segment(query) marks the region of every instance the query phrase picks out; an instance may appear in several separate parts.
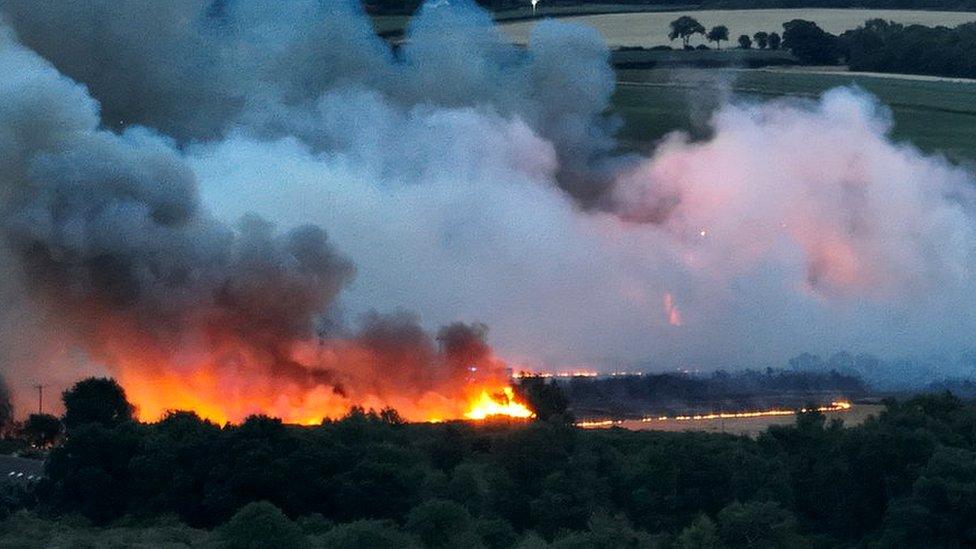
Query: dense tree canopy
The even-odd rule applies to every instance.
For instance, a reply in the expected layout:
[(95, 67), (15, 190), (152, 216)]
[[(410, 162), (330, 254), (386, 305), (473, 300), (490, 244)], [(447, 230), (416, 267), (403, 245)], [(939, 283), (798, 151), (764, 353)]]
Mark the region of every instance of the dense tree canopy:
[[(203, 546), (420, 547), (793, 547), (871, 544), (960, 546), (972, 543), (976, 477), (976, 405), (946, 394), (888, 403), (888, 411), (858, 427), (845, 428), (817, 413), (801, 414), (794, 426), (774, 427), (756, 439), (720, 434), (580, 430), (554, 412), (548, 422), (405, 424), (394, 414), (355, 409), (344, 419), (312, 427), (292, 426), (258, 415), (239, 425), (217, 426), (187, 412), (175, 412), (155, 424), (104, 420), (104, 413), (74, 427), (47, 462), (47, 479), (38, 489), (37, 510), (53, 517), (79, 514), (104, 527), (92, 530), (60, 523), (44, 526), (63, 535), (113, 540), (130, 534), (120, 524), (151, 524), (173, 515), (197, 530), (144, 533), (145, 539), (165, 540), (176, 534)], [(0, 525), (0, 544), (27, 536), (47, 536), (36, 518), (16, 515)], [(519, 389), (538, 394), (553, 386), (538, 379)], [(28, 497), (18, 505), (35, 506)]]
[(852, 70), (933, 75), (955, 77), (976, 78), (976, 23), (965, 24), (954, 28), (913, 25), (906, 26), (877, 19), (868, 21), (861, 27), (843, 34), (840, 38), (840, 48)]
[(804, 64), (820, 64), (829, 65), (836, 64), (840, 55), (837, 37), (825, 32), (814, 22), (798, 19), (783, 23), (784, 30), (782, 45), (793, 53)]

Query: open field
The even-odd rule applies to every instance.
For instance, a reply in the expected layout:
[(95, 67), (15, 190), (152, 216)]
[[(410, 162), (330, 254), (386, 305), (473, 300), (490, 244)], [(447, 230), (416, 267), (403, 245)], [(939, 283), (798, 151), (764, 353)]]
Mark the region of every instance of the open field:
[[(752, 35), (759, 31), (782, 32), (782, 23), (799, 18), (814, 21), (828, 32), (838, 34), (861, 25), (868, 19), (879, 18), (905, 24), (921, 24), (929, 26), (954, 26), (968, 22), (976, 21), (976, 14), (969, 12), (947, 12), (904, 10), (814, 9), (770, 9), (766, 10), (715, 10), (589, 15), (566, 18), (565, 21), (590, 25), (600, 32), (611, 47), (650, 47), (672, 43), (668, 38), (669, 23), (681, 15), (693, 15), (707, 28), (717, 25), (727, 25), (733, 42), (740, 34)], [(502, 28), (518, 43), (526, 43), (536, 20), (527, 20), (501, 24)], [(698, 36), (693, 39), (693, 44), (705, 43), (704, 37)]]
[(618, 70), (618, 90), (614, 98), (614, 108), (624, 122), (620, 137), (634, 148), (644, 148), (669, 132), (680, 128), (701, 136), (710, 111), (730, 91), (743, 98), (766, 99), (781, 96), (815, 98), (832, 87), (855, 85), (875, 95), (892, 110), (894, 139), (910, 141), (927, 152), (943, 152), (951, 159), (963, 162), (976, 162), (976, 82), (964, 82), (910, 79), (838, 73), (823, 73), (786, 70), (706, 70), (696, 69), (674, 70)]
[[(681, 8), (673, 5), (665, 5), (647, 4), (643, 5), (623, 4), (605, 4), (596, 3), (579, 6), (550, 6), (540, 5), (535, 12), (529, 7), (499, 11), (494, 14), (494, 19), (499, 22), (532, 20), (540, 18), (558, 18), (605, 14), (638, 13), (673, 11)], [(377, 32), (381, 34), (395, 34), (403, 31), (409, 21), (410, 17), (405, 15), (377, 15), (372, 17)], [(691, 10), (698, 9), (695, 4), (689, 3), (686, 9)]]
[[(630, 420), (621, 422), (615, 425), (629, 430), (649, 430), (675, 432), (694, 431), (725, 433), (755, 437), (773, 425), (791, 425), (795, 423), (796, 415), (780, 415), (751, 418), (689, 420), (670, 419), (650, 421)], [(840, 419), (846, 427), (859, 425), (872, 416), (877, 416), (885, 409), (885, 405), (873, 404), (859, 404), (846, 411), (832, 411), (824, 413), (828, 421), (835, 419)]]

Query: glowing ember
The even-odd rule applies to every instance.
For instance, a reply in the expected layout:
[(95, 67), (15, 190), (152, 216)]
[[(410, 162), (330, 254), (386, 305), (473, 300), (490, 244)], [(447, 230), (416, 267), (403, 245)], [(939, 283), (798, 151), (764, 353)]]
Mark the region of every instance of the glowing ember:
[(501, 392), (490, 393), (486, 390), (482, 391), (476, 401), (472, 403), (471, 409), (464, 414), (465, 418), (475, 420), (483, 420), (490, 417), (501, 416), (516, 418), (531, 418), (535, 415), (523, 404), (516, 400), (513, 390), (509, 387), (505, 387)]

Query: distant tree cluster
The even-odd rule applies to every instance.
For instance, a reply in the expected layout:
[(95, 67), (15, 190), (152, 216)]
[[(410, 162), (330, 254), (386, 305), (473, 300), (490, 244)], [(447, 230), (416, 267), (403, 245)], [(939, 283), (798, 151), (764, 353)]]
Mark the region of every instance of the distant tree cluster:
[[(620, 5), (667, 7), (674, 9), (685, 9), (692, 3), (706, 9), (760, 9), (783, 8), (853, 8), (876, 9), (929, 9), (963, 11), (976, 11), (976, 0), (704, 0), (700, 2), (689, 2), (685, 0), (543, 0), (547, 5), (559, 7), (573, 7), (598, 6), (611, 4)], [(422, 4), (422, 0), (363, 0), (364, 5), (369, 12), (379, 14), (411, 14)], [(527, 0), (476, 0), (478, 4), (493, 11), (501, 11), (525, 7)]]
[[(730, 32), (728, 27), (724, 25), (716, 25), (706, 32), (705, 28), (698, 20), (693, 17), (685, 15), (678, 18), (670, 23), (669, 39), (673, 41), (680, 38), (684, 49), (694, 49), (691, 45), (691, 39), (696, 35), (701, 35), (709, 42), (714, 42), (717, 48), (721, 50), (721, 43), (730, 41)], [(776, 33), (757, 32), (753, 37), (743, 34), (737, 40), (740, 49), (752, 49), (754, 42), (759, 49), (769, 49), (776, 50), (780, 48), (782, 38)]]
[[(705, 0), (700, 4), (702, 8), (719, 9), (770, 9), (777, 8), (781, 9), (800, 8), (847, 8), (870, 9), (918, 9), (962, 11), (976, 11), (976, 0)], [(602, 2), (606, 0), (591, 0), (595, 2)]]
[[(897, 24), (878, 19), (867, 21), (863, 26), (836, 36), (825, 31), (812, 21), (796, 19), (784, 23), (782, 36), (776, 33), (757, 32), (752, 36), (740, 35), (737, 41), (740, 49), (777, 49), (781, 47), (789, 50), (800, 63), (810, 65), (834, 65), (844, 62), (854, 71), (918, 74), (951, 77), (976, 78), (976, 22), (960, 25), (955, 28)], [(729, 39), (729, 29), (721, 24), (706, 32), (704, 26), (691, 16), (683, 16), (671, 23), (670, 40), (681, 38), (685, 49), (691, 49), (690, 38), (700, 34), (718, 46)]]
[(783, 23), (784, 28), (783, 39), (783, 47), (789, 50), (804, 64), (821, 65), (833, 65), (837, 63), (841, 54), (839, 41), (837, 37), (824, 31), (814, 22), (798, 19)]
[(680, 414), (708, 411), (734, 411), (784, 407), (798, 407), (819, 396), (828, 395), (853, 398), (868, 392), (868, 388), (858, 376), (850, 372), (841, 373), (825, 368), (804, 370), (749, 370), (732, 373), (721, 371), (705, 375), (669, 373), (603, 378), (575, 378), (560, 383), (571, 408), (579, 415), (585, 417), (639, 417), (652, 414)]
[[(109, 380), (88, 380), (65, 394), (67, 437), (52, 453), (36, 500), (20, 499), (30, 511), (5, 508), (9, 516), (0, 522), (0, 546), (174, 546), (245, 548), (449, 548), (704, 548), (877, 546), (882, 547), (961, 547), (976, 544), (976, 504), (976, 406), (947, 394), (888, 403), (888, 411), (860, 426), (847, 429), (817, 413), (800, 414), (794, 426), (774, 427), (756, 439), (719, 434), (580, 430), (554, 413), (553, 420), (522, 424), (404, 424), (394, 412), (377, 413), (354, 408), (346, 418), (313, 427), (289, 426), (269, 417), (251, 417), (240, 425), (218, 426), (187, 412), (174, 412), (153, 425), (135, 422), (121, 388)], [(524, 388), (557, 411), (563, 406), (546, 383), (534, 381)]]
[(919, 25), (903, 25), (877, 19), (868, 21), (860, 28), (843, 33), (839, 39), (839, 47), (851, 70), (930, 75), (953, 77), (976, 78), (976, 23), (967, 23), (954, 28), (942, 27), (927, 27)]

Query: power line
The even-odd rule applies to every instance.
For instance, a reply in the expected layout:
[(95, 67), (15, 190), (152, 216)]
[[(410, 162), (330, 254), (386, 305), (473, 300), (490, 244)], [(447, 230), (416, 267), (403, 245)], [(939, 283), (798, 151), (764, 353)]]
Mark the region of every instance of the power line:
[(33, 386), (38, 392), (38, 414), (43, 414), (43, 389), (49, 385), (43, 384), (37, 384)]

